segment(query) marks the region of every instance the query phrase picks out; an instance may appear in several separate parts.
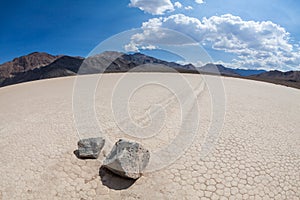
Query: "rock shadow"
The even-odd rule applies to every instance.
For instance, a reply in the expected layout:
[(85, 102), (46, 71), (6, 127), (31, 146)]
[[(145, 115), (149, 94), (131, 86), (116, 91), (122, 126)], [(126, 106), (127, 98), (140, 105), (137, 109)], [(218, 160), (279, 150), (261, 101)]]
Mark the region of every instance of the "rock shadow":
[(85, 160), (95, 160), (95, 158), (83, 158), (79, 156), (79, 150), (74, 150), (73, 153), (78, 159)]
[(102, 184), (107, 187), (111, 189), (118, 190), (122, 190), (127, 189), (133, 185), (136, 181), (135, 179), (127, 179), (117, 175), (105, 168), (106, 167), (101, 166), (101, 167), (99, 170), (99, 175), (101, 179)]
[(79, 156), (79, 150), (74, 150), (73, 152), (76, 157), (80, 159), (81, 159)]

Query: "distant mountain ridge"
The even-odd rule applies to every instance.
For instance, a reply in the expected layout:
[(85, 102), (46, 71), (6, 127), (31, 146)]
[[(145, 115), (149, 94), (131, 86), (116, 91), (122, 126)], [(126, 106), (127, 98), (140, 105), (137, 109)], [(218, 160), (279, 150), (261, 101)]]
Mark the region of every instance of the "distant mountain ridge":
[(237, 68), (239, 69), (234, 69), (235, 73), (239, 74), (241, 76), (248, 76), (257, 75), (268, 71), (264, 70), (259, 70), (245, 69), (241, 69)]
[(133, 54), (124, 54), (116, 59), (116, 60), (112, 62), (108, 69), (109, 70), (113, 71), (114, 70), (122, 70), (122, 66), (121, 68), (119, 67), (123, 65), (121, 64), (133, 64), (134, 67), (146, 64), (157, 64), (164, 65), (168, 67), (180, 70), (180, 69), (189, 70), (196, 70), (196, 69), (193, 65), (189, 64), (183, 65), (173, 62), (169, 62), (152, 57), (139, 53), (135, 53)]
[(209, 63), (197, 69), (205, 73), (220, 74), (220, 75), (235, 76), (248, 76), (260, 74), (266, 72), (265, 70), (260, 70), (242, 69), (236, 68), (238, 69), (236, 69), (224, 67), (223, 65), (219, 64), (217, 64)]
[(294, 71), (282, 72), (277, 70), (273, 70), (273, 71), (266, 72), (259, 74), (250, 76), (249, 79), (255, 80), (268, 82), (278, 84), (296, 88), (300, 89), (300, 71)]
[(174, 62), (170, 62), (162, 60), (139, 53), (129, 54), (125, 54), (118, 52), (107, 52), (86, 58), (61, 55), (55, 56), (45, 53), (34, 52), (28, 55), (13, 59), (13, 60), (0, 65), (0, 87), (24, 82), (49, 78), (68, 76), (79, 74), (89, 74), (107, 72), (113, 73), (118, 72), (126, 72), (132, 70), (136, 71), (155, 72), (168, 72), (193, 73), (200, 73), (236, 77), (269, 82), (293, 87), (300, 88), (300, 71), (293, 71), (287, 72), (258, 70), (236, 69), (228, 68), (222, 65), (210, 63), (198, 68), (191, 64), (182, 65)]
[[(0, 73), (0, 86), (5, 86), (30, 81), (51, 78), (75, 75), (77, 74), (80, 67), (83, 65), (82, 70), (78, 73), (82, 74), (91, 74), (105, 72), (126, 72), (138, 66), (145, 65), (140, 70), (151, 71), (156, 70), (160, 72), (167, 70), (162, 68), (158, 69), (149, 68), (148, 64), (155, 64), (158, 66), (165, 66), (180, 72), (195, 72), (196, 68), (192, 64), (182, 65), (172, 62), (168, 62), (138, 53), (132, 54), (125, 54), (117, 52), (104, 52), (104, 53), (90, 57), (86, 59), (80, 57), (64, 56), (53, 56), (49, 54), (41, 53), (34, 53), (22, 57), (26, 60), (39, 60), (39, 58), (44, 58), (40, 60), (47, 60), (44, 62), (39, 62), (36, 64), (29, 63), (24, 66), (20, 65), (19, 68), (24, 68), (28, 65), (32, 66), (31, 69), (25, 70), (11, 70), (7, 73)], [(11, 61), (1, 65), (3, 69), (10, 65)], [(36, 55), (37, 59), (31, 58)], [(50, 56), (51, 61), (46, 59)], [(49, 63), (48, 65), (44, 65), (44, 63)], [(105, 68), (105, 70), (101, 69)]]
[(223, 65), (217, 64), (209, 63), (205, 65), (199, 68), (198, 68), (201, 72), (213, 74), (217, 74), (231, 76), (239, 76), (239, 74), (234, 71), (234, 69), (224, 67)]

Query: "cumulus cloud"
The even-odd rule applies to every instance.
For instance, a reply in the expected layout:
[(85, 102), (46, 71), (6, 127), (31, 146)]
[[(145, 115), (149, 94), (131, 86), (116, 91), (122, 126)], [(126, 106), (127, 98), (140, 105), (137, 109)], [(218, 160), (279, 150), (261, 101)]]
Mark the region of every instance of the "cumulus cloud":
[(132, 42), (130, 43), (125, 45), (124, 47), (125, 51), (130, 52), (138, 52), (140, 47), (138, 48), (136, 44)]
[(177, 2), (174, 3), (174, 6), (178, 8), (182, 8), (182, 4), (181, 3), (177, 1)]
[(163, 15), (168, 11), (174, 11), (174, 6), (170, 0), (131, 0), (129, 6), (132, 7), (136, 7), (143, 11), (144, 11), (153, 15)]
[(194, 8), (191, 6), (187, 6), (186, 5), (185, 10), (192, 10)]
[(199, 4), (203, 4), (205, 2), (202, 0), (195, 0), (195, 2)]
[(232, 59), (232, 64), (238, 67), (251, 68), (287, 69), (289, 67), (294, 68), (299, 67), (300, 59), (299, 46), (292, 43), (290, 38), (290, 34), (281, 26), (270, 21), (246, 21), (237, 16), (229, 14), (200, 19), (186, 16), (182, 14), (177, 14), (166, 17), (153, 18), (143, 23), (142, 28), (143, 32), (132, 37), (132, 45), (137, 47), (143, 43), (153, 43), (158, 44), (171, 38), (176, 42), (176, 35), (172, 36), (172, 32), (165, 33), (164, 29), (171, 29), (187, 35), (191, 37), (200, 44), (205, 44), (206, 47), (236, 55), (236, 59)]
[(146, 46), (140, 45), (138, 48), (137, 45), (134, 43), (132, 42), (124, 46), (125, 51), (130, 52), (139, 52), (140, 48), (142, 50), (153, 50), (157, 49), (157, 47), (153, 45), (144, 45)]

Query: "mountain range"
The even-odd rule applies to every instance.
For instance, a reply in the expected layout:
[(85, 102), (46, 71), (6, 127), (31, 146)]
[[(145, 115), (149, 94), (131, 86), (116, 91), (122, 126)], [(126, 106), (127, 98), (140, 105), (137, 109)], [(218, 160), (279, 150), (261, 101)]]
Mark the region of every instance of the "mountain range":
[(223, 65), (217, 64), (209, 63), (197, 69), (200, 70), (202, 72), (207, 73), (218, 74), (230, 76), (247, 76), (256, 75), (267, 71), (263, 70), (259, 70), (243, 69), (236, 69), (224, 67)]
[(201, 67), (196, 67), (191, 64), (182, 65), (174, 62), (169, 62), (152, 57), (139, 53), (129, 54), (125, 54), (118, 52), (107, 52), (86, 58), (63, 55), (58, 55), (56, 56), (45, 53), (34, 52), (28, 55), (19, 57), (0, 65), (0, 87), (24, 82), (57, 77), (70, 76), (78, 74), (108, 73), (125, 72), (131, 71), (164, 72), (196, 73), (210, 74), (235, 77), (268, 82), (292, 87), (300, 89), (300, 71), (296, 71), (282, 72), (277, 70), (273, 71), (240, 69), (234, 69), (218, 64), (209, 63)]

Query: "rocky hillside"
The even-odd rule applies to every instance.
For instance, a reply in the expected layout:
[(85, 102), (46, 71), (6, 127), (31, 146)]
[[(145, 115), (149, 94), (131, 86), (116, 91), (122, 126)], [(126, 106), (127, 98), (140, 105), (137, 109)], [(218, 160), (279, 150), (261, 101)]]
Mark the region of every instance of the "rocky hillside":
[(45, 53), (44, 53), (35, 52), (28, 55), (19, 57), (14, 59), (11, 61), (4, 63), (0, 65), (0, 77), (5, 78), (13, 77), (15, 73), (25, 72), (37, 68), (48, 65), (53, 62), (61, 56), (55, 56)]
[(53, 62), (48, 65), (41, 67), (35, 68), (31, 70), (28, 70), (24, 72), (14, 73), (12, 77), (4, 79), (0, 84), (0, 86), (5, 86), (24, 82), (37, 80), (51, 78), (67, 76), (74, 75), (76, 74), (83, 61), (83, 58), (66, 56), (62, 56)]

